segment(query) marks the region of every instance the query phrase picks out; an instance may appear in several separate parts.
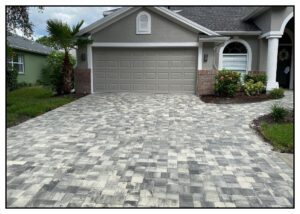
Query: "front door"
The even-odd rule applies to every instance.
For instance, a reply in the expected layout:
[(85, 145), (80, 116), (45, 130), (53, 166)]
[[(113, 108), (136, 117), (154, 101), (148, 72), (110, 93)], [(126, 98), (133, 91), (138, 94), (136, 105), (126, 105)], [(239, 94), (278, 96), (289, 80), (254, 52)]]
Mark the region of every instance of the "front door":
[(278, 52), (277, 75), (276, 80), (279, 84), (280, 87), (285, 88), (289, 88), (290, 76), (291, 68), (292, 46), (279, 46)]

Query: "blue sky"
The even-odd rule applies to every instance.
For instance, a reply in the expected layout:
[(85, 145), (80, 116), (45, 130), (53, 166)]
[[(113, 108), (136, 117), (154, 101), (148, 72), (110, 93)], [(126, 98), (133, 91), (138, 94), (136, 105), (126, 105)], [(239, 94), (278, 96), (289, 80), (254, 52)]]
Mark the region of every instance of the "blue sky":
[(73, 25), (77, 23), (82, 20), (84, 20), (83, 28), (84, 27), (94, 22), (103, 17), (102, 12), (116, 7), (44, 7), (44, 9), (41, 13), (38, 8), (32, 7), (29, 10), (29, 18), (33, 25), (33, 33), (32, 38), (36, 39), (42, 36), (47, 35), (46, 25), (47, 19), (58, 19), (62, 20), (70, 25)]

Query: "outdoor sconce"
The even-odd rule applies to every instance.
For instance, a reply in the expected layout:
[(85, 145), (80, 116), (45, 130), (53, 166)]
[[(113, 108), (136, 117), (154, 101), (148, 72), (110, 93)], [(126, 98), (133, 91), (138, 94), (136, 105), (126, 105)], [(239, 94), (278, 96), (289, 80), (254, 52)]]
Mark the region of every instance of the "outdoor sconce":
[(206, 62), (208, 61), (208, 54), (204, 54), (204, 58), (203, 61)]
[(86, 55), (87, 54), (83, 53), (81, 55), (81, 61), (86, 61)]

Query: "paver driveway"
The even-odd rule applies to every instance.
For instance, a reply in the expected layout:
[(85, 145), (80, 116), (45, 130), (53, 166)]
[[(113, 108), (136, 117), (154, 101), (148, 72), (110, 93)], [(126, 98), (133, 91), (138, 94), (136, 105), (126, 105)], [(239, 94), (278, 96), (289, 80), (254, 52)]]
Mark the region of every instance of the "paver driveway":
[(228, 207), (232, 206), (261, 207), (279, 206), (284, 207), (293, 206), (293, 171), (272, 151), (270, 146), (262, 141), (249, 126), (250, 120), (269, 111), (270, 106), (275, 102), (281, 102), (292, 108), (292, 93), (287, 91), (287, 96), (279, 101), (271, 101), (253, 104), (225, 105), (205, 104), (193, 95), (148, 95), (123, 93), (119, 94), (97, 94), (88, 96), (7, 130), (7, 207), (84, 206), (137, 206)]

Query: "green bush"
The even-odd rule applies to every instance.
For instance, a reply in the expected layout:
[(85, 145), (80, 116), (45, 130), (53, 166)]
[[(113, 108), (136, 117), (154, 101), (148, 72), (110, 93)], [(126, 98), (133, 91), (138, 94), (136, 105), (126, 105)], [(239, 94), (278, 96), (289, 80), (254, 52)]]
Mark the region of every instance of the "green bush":
[(243, 86), (244, 93), (249, 96), (253, 96), (261, 94), (264, 92), (265, 92), (266, 87), (263, 82), (259, 81), (255, 83), (254, 80), (251, 79), (247, 81)]
[(274, 120), (274, 121), (279, 122), (284, 120), (284, 119), (288, 114), (288, 110), (287, 110), (283, 107), (277, 105), (273, 105), (271, 109), (271, 115)]
[[(58, 94), (62, 94), (63, 90), (63, 81), (62, 66), (64, 58), (64, 54), (63, 52), (53, 51), (48, 55), (47, 59), (47, 63), (46, 67), (42, 70), (42, 77), (38, 82), (43, 85), (51, 87), (53, 91), (54, 91)], [(70, 54), (69, 56), (71, 65), (74, 66), (76, 61), (75, 60)]]
[(250, 73), (252, 72), (249, 73), (244, 75), (244, 82), (249, 82), (247, 81), (252, 80), (255, 82), (253, 83), (261, 82), (266, 85), (267, 81), (267, 75), (264, 73)]
[(19, 82), (18, 84), (17, 82), (17, 88), (20, 89), (18, 88), (29, 87), (33, 85), (30, 83), (23, 82)]
[(215, 92), (220, 96), (227, 96), (231, 97), (235, 95), (236, 93), (240, 88), (241, 83), (240, 80), (240, 74), (241, 73), (232, 71), (226, 70), (221, 70), (223, 71), (219, 71), (215, 78)]
[(272, 89), (270, 92), (269, 90), (269, 96), (273, 99), (278, 99), (284, 97), (284, 89), (280, 88), (276, 89)]
[(10, 70), (11, 69), (7, 69), (6, 72), (6, 77), (7, 89), (10, 91), (15, 90), (17, 87), (17, 83), (18, 71), (14, 69)]

